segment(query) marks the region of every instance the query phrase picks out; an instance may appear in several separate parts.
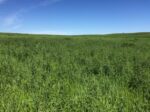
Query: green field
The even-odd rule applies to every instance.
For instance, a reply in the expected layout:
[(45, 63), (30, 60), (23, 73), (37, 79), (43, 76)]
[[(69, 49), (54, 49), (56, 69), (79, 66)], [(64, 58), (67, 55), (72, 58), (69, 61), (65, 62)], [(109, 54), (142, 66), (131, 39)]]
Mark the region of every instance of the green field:
[(103, 35), (72, 36), (55, 36), (43, 35), (7, 34), (1, 33), (0, 36), (0, 112), (150, 112), (150, 33), (121, 34)]

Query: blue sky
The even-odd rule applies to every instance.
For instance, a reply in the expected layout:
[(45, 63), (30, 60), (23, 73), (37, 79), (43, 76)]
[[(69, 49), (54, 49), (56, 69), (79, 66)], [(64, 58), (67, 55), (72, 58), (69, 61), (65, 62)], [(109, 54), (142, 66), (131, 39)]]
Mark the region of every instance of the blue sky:
[(0, 32), (11, 32), (30, 33), (53, 34), (104, 34), (108, 33), (137, 32), (150, 32), (150, 0), (0, 0)]

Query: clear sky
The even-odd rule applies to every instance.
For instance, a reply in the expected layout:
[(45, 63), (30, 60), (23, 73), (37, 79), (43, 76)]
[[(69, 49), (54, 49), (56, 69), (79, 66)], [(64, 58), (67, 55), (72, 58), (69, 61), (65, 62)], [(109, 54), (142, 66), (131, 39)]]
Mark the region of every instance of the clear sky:
[(150, 0), (0, 0), (0, 32), (16, 32), (29, 33), (64, 34), (103, 34), (107, 33), (138, 32), (150, 32)]

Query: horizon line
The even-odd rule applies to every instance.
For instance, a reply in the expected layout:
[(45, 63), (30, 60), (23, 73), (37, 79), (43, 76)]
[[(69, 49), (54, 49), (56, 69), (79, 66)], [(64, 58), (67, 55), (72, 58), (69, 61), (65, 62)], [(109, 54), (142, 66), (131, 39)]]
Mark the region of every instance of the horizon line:
[(150, 33), (150, 32), (121, 32), (107, 33), (91, 33), (87, 34), (89, 33), (75, 34), (71, 34), (67, 33), (69, 34), (65, 34), (61, 33), (63, 34), (59, 34), (55, 33), (57, 34), (53, 33), (34, 33), (20, 32), (0, 32), (0, 34), (16, 34), (29, 35), (54, 35), (67, 36), (72, 36), (85, 35), (108, 35), (121, 34), (137, 34), (141, 33), (139, 34), (143, 33), (141, 34), (146, 33)]

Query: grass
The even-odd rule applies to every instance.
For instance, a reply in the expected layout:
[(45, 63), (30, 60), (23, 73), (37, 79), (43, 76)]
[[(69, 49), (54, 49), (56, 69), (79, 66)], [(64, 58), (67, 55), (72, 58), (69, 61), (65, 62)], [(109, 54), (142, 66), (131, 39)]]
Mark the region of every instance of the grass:
[(60, 36), (38, 35), (3, 34), (0, 34), (0, 111), (3, 112), (149, 112), (150, 110), (150, 33), (124, 34), (101, 35), (73, 36)]

